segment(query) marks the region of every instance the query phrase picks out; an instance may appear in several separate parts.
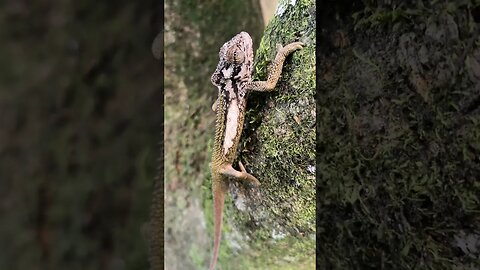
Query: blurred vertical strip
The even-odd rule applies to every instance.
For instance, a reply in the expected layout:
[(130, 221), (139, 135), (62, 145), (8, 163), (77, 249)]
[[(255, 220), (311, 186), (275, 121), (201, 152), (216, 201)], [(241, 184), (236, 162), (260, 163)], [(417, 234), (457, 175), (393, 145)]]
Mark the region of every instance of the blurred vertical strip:
[[(159, 146), (158, 171), (154, 181), (152, 196), (152, 203), (150, 211), (150, 220), (148, 230), (149, 256), (150, 266), (150, 270), (164, 269), (164, 139), (164, 124), (162, 121), (162, 125)], [(164, 74), (163, 76), (164, 60), (163, 56), (164, 54), (164, 15), (163, 4), (162, 7), (161, 30), (152, 42), (152, 53), (154, 58), (159, 61), (161, 73), (158, 79), (162, 81), (162, 87), (164, 84)], [(164, 103), (164, 95), (162, 95), (161, 106), (159, 106), (163, 115)]]

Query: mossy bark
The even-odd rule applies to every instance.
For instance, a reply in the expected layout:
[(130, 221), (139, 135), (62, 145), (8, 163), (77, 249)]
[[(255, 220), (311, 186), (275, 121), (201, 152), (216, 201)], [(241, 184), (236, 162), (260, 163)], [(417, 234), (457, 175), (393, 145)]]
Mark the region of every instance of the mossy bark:
[[(265, 93), (251, 93), (248, 102), (248, 109), (238, 157), (245, 165), (248, 171), (257, 177), (262, 184), (258, 189), (250, 188), (232, 180), (230, 184), (230, 193), (224, 217), (224, 228), (219, 264), (228, 269), (313, 269), (315, 254), (315, 50), (316, 42), (315, 1), (281, 1), (276, 15), (266, 29), (256, 54), (255, 65), (256, 69), (255, 80), (265, 79), (268, 64), (276, 55), (276, 44), (285, 44), (299, 40), (305, 43), (305, 48), (295, 52), (286, 60), (281, 77), (274, 92)], [(205, 206), (208, 222), (212, 223), (210, 195), (207, 196)]]
[(414, 3), (399, 1), (344, 1), (319, 14), (322, 19), (320, 31), (322, 43), (316, 60), (319, 64), (318, 119), (318, 206), (317, 217), (319, 254), (317, 264), (317, 269), (473, 269), (479, 266), (478, 251), (480, 224), (479, 214), (480, 176), (480, 65), (478, 1), (421, 1)]
[(7, 269), (80, 270), (103, 269), (148, 269), (146, 244), (141, 232), (148, 215), (152, 182), (156, 172), (157, 149), (163, 116), (159, 102), (163, 99), (161, 79), (162, 73), (148, 49), (161, 24), (161, 1), (107, 1), (83, 0), (79, 1), (0, 1), (0, 244), (0, 269)]
[(259, 40), (264, 26), (257, 1), (225, 0), (203, 1), (169, 0), (165, 2), (165, 96), (164, 167), (165, 247), (165, 269), (206, 269), (209, 263), (211, 252), (210, 248), (213, 238), (207, 229), (209, 222), (214, 220), (204, 215), (204, 209), (211, 212), (212, 207), (204, 207), (204, 198), (211, 195), (210, 185), (204, 184), (210, 176), (209, 164), (211, 155), (208, 144), (213, 142), (215, 115), (211, 108), (218, 91), (210, 82), (210, 78), (218, 62), (218, 52), (223, 43), (241, 31), (249, 32), (255, 42)]

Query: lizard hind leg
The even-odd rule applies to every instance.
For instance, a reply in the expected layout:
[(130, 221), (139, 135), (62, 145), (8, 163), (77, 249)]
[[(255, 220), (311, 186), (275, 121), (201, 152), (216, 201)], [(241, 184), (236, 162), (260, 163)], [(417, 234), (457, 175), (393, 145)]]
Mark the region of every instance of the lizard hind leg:
[(260, 183), (257, 178), (256, 178), (252, 175), (246, 172), (245, 168), (241, 162), (239, 162), (239, 166), (241, 171), (239, 171), (233, 168), (231, 164), (226, 165), (220, 172), (222, 175), (235, 178), (239, 180), (243, 180), (243, 181), (253, 185), (257, 188), (260, 184)]

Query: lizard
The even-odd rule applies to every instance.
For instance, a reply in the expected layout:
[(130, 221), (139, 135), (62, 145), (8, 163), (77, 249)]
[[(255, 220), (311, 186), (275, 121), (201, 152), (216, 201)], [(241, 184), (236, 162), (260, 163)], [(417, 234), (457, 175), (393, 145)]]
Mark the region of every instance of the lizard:
[(211, 77), (211, 81), (218, 89), (218, 97), (211, 108), (216, 114), (214, 145), (212, 152), (211, 170), (214, 216), (214, 240), (213, 253), (209, 269), (214, 270), (218, 257), (221, 235), (221, 230), (225, 195), (228, 189), (229, 179), (240, 180), (257, 187), (261, 184), (257, 178), (247, 172), (243, 164), (239, 161), (240, 172), (232, 167), (243, 128), (248, 93), (252, 91), (258, 91), (262, 92), (273, 91), (280, 77), (284, 62), (287, 56), (295, 51), (303, 48), (304, 42), (293, 42), (283, 47), (280, 43), (276, 45), (277, 53), (274, 60), (269, 67), (266, 81), (253, 81), (252, 74), (254, 57), (252, 43), (252, 39), (248, 33), (240, 32), (220, 48), (219, 55), (220, 59), (215, 71)]

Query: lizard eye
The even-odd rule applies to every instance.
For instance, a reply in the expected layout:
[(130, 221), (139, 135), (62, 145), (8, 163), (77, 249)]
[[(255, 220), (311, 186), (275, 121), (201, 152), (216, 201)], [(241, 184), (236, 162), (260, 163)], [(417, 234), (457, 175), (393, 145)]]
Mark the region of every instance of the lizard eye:
[(237, 64), (236, 65), (243, 63), (245, 57), (244, 52), (237, 47), (234, 47), (229, 50), (228, 50), (226, 55), (227, 61), (233, 64)]
[(238, 50), (235, 53), (235, 63), (238, 64), (243, 63), (244, 61), (244, 53), (242, 51)]

